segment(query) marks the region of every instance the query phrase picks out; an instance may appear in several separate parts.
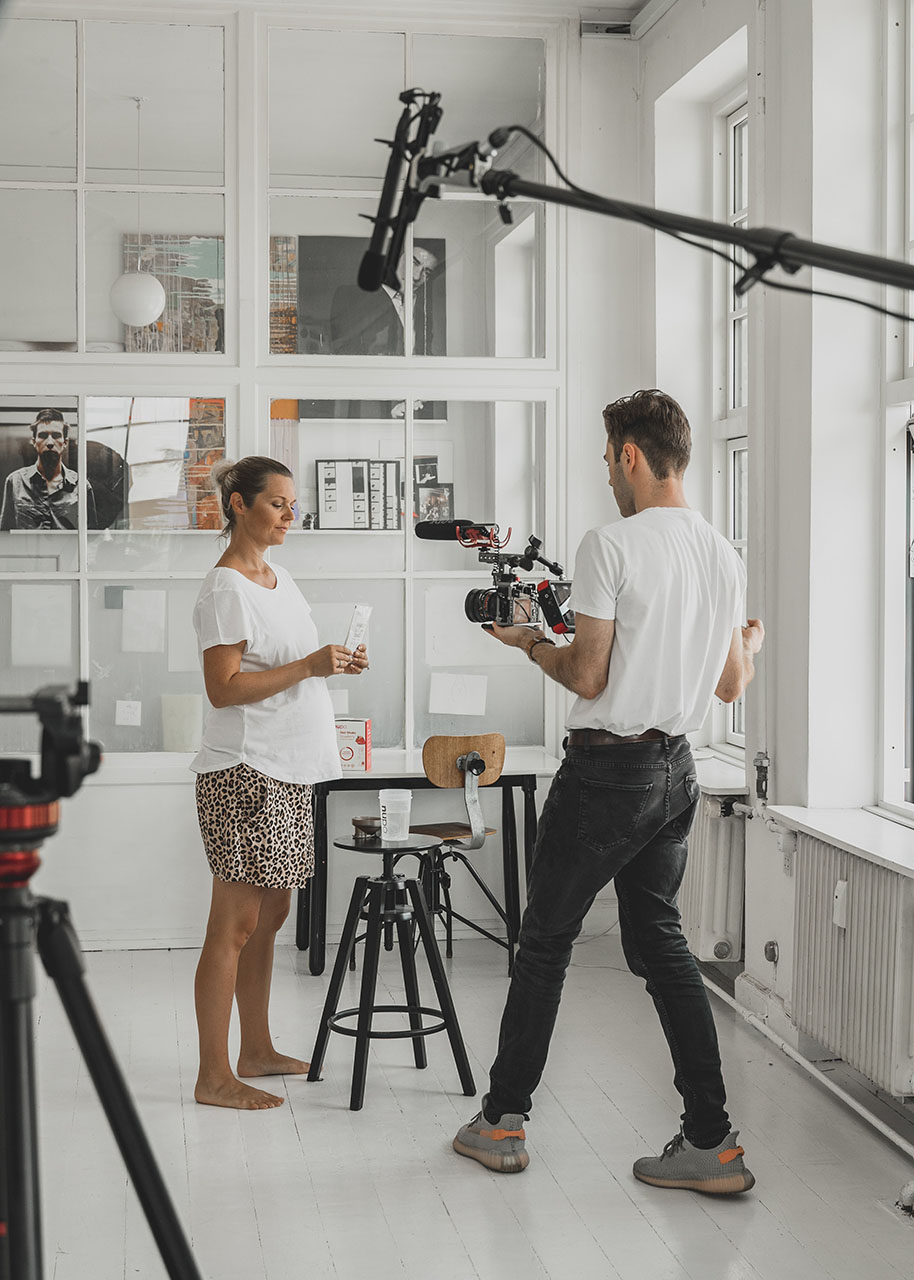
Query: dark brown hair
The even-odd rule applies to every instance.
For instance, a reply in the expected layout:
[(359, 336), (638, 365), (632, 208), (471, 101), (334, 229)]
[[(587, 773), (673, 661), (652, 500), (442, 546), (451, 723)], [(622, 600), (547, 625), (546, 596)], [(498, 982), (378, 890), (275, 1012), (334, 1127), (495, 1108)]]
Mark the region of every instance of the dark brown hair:
[(31, 432), (34, 439), (37, 435), (38, 426), (52, 423), (61, 423), (64, 439), (68, 438), (68, 425), (62, 414), (58, 409), (52, 408), (46, 408), (39, 411), (34, 421), (31, 425)]
[(214, 465), (210, 473), (213, 483), (219, 494), (223, 517), (226, 523), (222, 532), (223, 536), (229, 535), (235, 527), (235, 513), (231, 505), (232, 494), (239, 493), (246, 507), (252, 506), (258, 493), (262, 492), (270, 475), (275, 475), (293, 478), (291, 471), (283, 464), (272, 458), (254, 455), (243, 458), (235, 463), (225, 458)]
[(689, 462), (691, 450), (691, 433), (689, 423), (679, 404), (668, 395), (656, 389), (638, 391), (606, 406), (603, 415), (608, 438), (618, 463), (624, 443), (631, 442), (641, 450), (654, 476), (659, 480), (681, 475)]

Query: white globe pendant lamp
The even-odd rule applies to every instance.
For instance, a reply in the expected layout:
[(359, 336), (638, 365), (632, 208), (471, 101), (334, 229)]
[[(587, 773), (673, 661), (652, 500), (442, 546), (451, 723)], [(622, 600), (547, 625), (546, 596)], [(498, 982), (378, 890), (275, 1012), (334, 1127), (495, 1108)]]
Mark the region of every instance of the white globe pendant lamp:
[[(140, 214), (140, 194), (137, 190), (137, 270), (123, 272), (112, 284), (109, 295), (110, 305), (115, 315), (123, 324), (135, 327), (147, 326), (157, 321), (165, 309), (166, 295), (163, 285), (155, 275), (141, 269)], [(137, 188), (140, 184), (140, 115), (143, 97), (133, 97), (137, 110)]]

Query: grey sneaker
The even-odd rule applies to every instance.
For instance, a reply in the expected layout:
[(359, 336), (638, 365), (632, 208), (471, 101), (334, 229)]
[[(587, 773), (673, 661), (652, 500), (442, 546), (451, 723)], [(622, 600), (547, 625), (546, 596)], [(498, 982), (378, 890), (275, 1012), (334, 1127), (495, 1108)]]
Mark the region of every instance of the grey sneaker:
[(633, 1173), (639, 1180), (659, 1187), (680, 1188), (715, 1194), (736, 1194), (749, 1190), (755, 1183), (754, 1177), (743, 1163), (743, 1148), (737, 1144), (738, 1131), (731, 1131), (719, 1145), (709, 1150), (694, 1147), (680, 1131), (665, 1147), (659, 1157), (644, 1157), (634, 1162)]
[(453, 1148), (460, 1154), (476, 1160), (491, 1170), (504, 1173), (514, 1173), (523, 1171), (529, 1163), (529, 1156), (525, 1149), (525, 1133), (522, 1123), (527, 1117), (522, 1113), (502, 1115), (494, 1127), (486, 1118), (483, 1110), (460, 1128), (453, 1142)]

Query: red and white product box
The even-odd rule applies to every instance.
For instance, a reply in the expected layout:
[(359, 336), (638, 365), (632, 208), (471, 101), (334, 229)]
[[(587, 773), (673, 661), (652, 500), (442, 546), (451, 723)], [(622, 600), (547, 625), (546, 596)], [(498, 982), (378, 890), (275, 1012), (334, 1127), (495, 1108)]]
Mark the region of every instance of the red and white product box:
[(371, 719), (337, 718), (335, 723), (338, 747), (342, 769), (346, 771), (368, 771), (371, 767)]

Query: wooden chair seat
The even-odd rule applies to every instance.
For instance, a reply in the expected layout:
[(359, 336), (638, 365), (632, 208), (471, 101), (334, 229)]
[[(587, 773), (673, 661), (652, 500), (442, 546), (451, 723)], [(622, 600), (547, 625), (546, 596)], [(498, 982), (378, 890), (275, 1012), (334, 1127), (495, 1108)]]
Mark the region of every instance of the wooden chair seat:
[[(472, 833), (471, 828), (468, 824), (456, 822), (442, 822), (419, 825), (411, 825), (409, 829), (411, 833), (435, 836), (445, 841), (452, 839), (468, 839)], [(492, 835), (496, 833), (496, 829), (486, 828), (486, 835)]]

